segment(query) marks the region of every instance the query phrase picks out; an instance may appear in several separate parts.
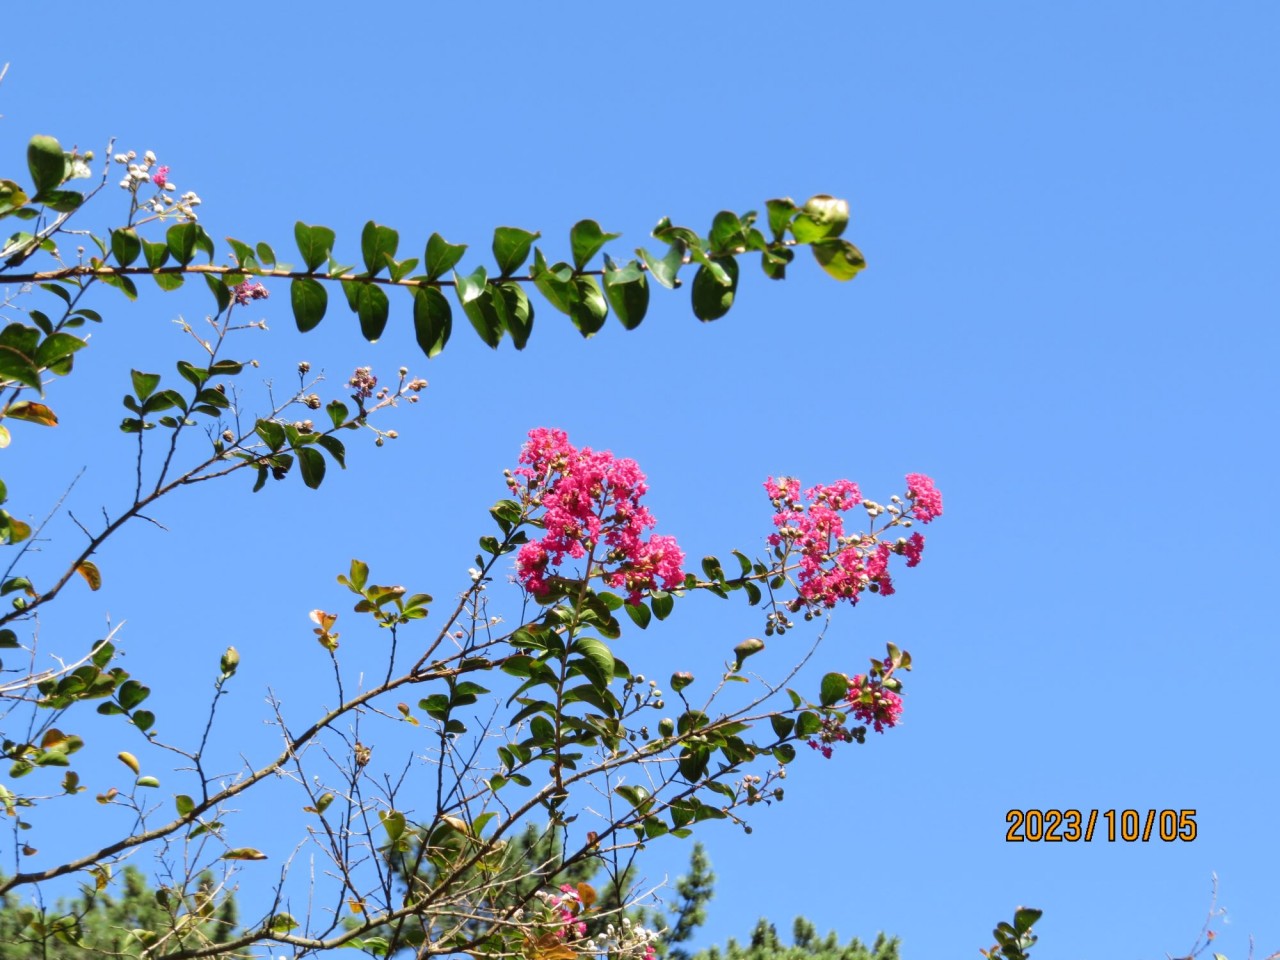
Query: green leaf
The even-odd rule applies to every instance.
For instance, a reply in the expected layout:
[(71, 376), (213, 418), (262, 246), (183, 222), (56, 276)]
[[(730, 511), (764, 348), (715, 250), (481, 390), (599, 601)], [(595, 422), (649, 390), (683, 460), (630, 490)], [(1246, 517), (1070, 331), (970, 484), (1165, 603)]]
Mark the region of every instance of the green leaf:
[(133, 679), (129, 679), (124, 682), (117, 691), (117, 698), (122, 708), (128, 712), (145, 701), (150, 694), (150, 688)]
[(785, 279), (786, 267), (794, 258), (794, 249), (777, 243), (772, 245), (762, 253), (761, 267), (768, 278), (775, 280)]
[(348, 408), (341, 401), (333, 400), (326, 406), (326, 410), (335, 428), (341, 427), (347, 420), (350, 414)]
[(259, 242), (256, 246), (256, 250), (259, 262), (267, 269), (274, 269), (277, 263), (275, 254), (272, 248), (264, 242)]
[(376, 343), (384, 332), (389, 316), (389, 301), (387, 295), (380, 287), (370, 283), (360, 283), (357, 296), (357, 308), (362, 334), (369, 343)]
[(38, 330), (19, 323), (13, 323), (5, 327), (0, 333), (0, 379), (17, 382), (33, 388), (42, 393), (42, 389), (38, 370), (34, 364), (34, 360), (40, 335)]
[[(207, 273), (203, 275), (207, 285), (215, 299), (219, 313), (226, 310), (231, 302), (231, 293), (223, 279)], [(155, 279), (163, 287), (162, 278), (170, 275), (157, 274)], [(181, 280), (180, 276), (175, 278)], [(166, 287), (167, 290), (173, 287)]]
[(509, 281), (495, 284), (497, 296), (501, 297), (503, 304), (503, 320), (517, 350), (523, 350), (531, 333), (534, 316), (533, 307), (521, 284)]
[(298, 220), (295, 225), (295, 239), (300, 253), (309, 273), (313, 273), (330, 258), (336, 235), (331, 229), (321, 226), (310, 226)]
[(540, 249), (535, 248), (534, 263), (531, 273), (535, 285), (552, 306), (561, 312), (570, 316), (578, 298), (572, 268), (566, 263), (558, 263), (549, 268)]
[(70, 212), (79, 208), (84, 203), (84, 195), (76, 191), (70, 190), (49, 190), (37, 195), (35, 200), (42, 203), (49, 208), (58, 212)]
[(574, 651), (580, 653), (595, 667), (599, 674), (599, 678), (594, 678), (597, 687), (605, 687), (613, 676), (614, 668), (614, 659), (610, 650), (602, 641), (589, 637), (579, 637), (573, 647)]
[(64, 152), (57, 140), (51, 136), (37, 135), (31, 138), (28, 145), (27, 160), (37, 199), (45, 191), (57, 188), (66, 179), (68, 171)]
[(328, 294), (324, 286), (318, 281), (308, 277), (293, 280), (290, 287), (292, 309), (298, 330), (305, 333), (315, 328), (322, 320), (327, 310)]
[(406, 818), (403, 812), (394, 811), (379, 811), (379, 817), (386, 832), (389, 841), (393, 844), (403, 836), (406, 826)]
[(428, 358), (433, 358), (442, 352), (450, 337), (452, 326), (452, 312), (448, 301), (440, 290), (434, 287), (425, 287), (414, 290), (414, 321), (415, 337), (418, 344)]
[(136, 783), (137, 787), (156, 788), (160, 787), (160, 781), (155, 776), (142, 776), (137, 778)]
[(664, 592), (654, 593), (651, 600), (651, 604), (654, 616), (659, 620), (665, 620), (673, 610), (674, 604), (674, 599), (671, 594)]
[(779, 198), (766, 201), (769, 225), (776, 242), (783, 239), (794, 215), (798, 209), (791, 198)]
[(811, 248), (816, 259), (825, 271), (837, 280), (846, 281), (857, 275), (866, 265), (865, 260), (858, 248), (848, 241), (841, 239), (826, 239), (813, 242)]
[(570, 315), (572, 322), (584, 338), (589, 338), (601, 329), (608, 314), (608, 303), (595, 277), (584, 276), (575, 278), (574, 283), (577, 301), (573, 306)]
[(327, 451), (341, 469), (345, 469), (345, 446), (335, 437), (327, 435), (322, 435), (317, 438), (317, 444)]
[(820, 703), (824, 706), (831, 706), (845, 699), (850, 690), (848, 677), (843, 674), (832, 672), (826, 674), (822, 679), (820, 691)]
[(1019, 907), (1015, 912), (1013, 925), (1017, 934), (1025, 934), (1042, 917), (1043, 911), (1035, 908)]
[[(398, 232), (391, 228), (377, 224), (372, 220), (367, 222), (362, 232), (361, 246), (364, 263), (370, 277), (376, 276), (382, 269), (388, 265), (387, 260), (394, 257), (397, 250), (399, 237)], [(377, 338), (369, 338), (371, 342)]]
[(467, 248), (466, 244), (453, 245), (444, 240), (438, 233), (433, 233), (427, 242), (423, 262), (427, 272), (428, 279), (433, 281), (451, 271), (461, 259)]
[(273, 452), (278, 450), (285, 444), (286, 436), (283, 426), (270, 420), (258, 419), (255, 425), (255, 432), (268, 446)]
[(144, 259), (149, 269), (155, 270), (161, 268), (167, 261), (169, 257), (169, 251), (166, 243), (154, 242), (141, 238), (140, 240)]
[(177, 795), (175, 798), (175, 804), (178, 815), (182, 817), (188, 816), (195, 808), (195, 804), (192, 798), (187, 795)]
[(19, 184), (11, 180), (3, 179), (0, 183), (0, 217), (7, 216), (27, 203), (29, 197)]
[(638, 248), (637, 253), (649, 271), (659, 283), (668, 288), (673, 289), (680, 285), (677, 275), (684, 262), (686, 248), (684, 243), (676, 241), (669, 249), (666, 255), (660, 259), (656, 258), (643, 248)]
[(620, 237), (620, 233), (605, 233), (595, 220), (581, 220), (571, 228), (570, 237), (574, 262), (577, 271), (582, 271), (590, 260), (601, 250), (606, 243)]
[(513, 227), (497, 227), (494, 232), (492, 250), (502, 278), (509, 277), (524, 264), (528, 257), (533, 241), (540, 237), (540, 233), (532, 232)]
[(720, 211), (714, 217), (709, 236), (710, 250), (716, 253), (727, 253), (740, 252), (748, 246), (747, 227), (737, 215), (729, 211)]
[(849, 211), (847, 202), (827, 195), (816, 195), (809, 199), (791, 224), (792, 234), (799, 243), (809, 243), (827, 238), (839, 237), (843, 232), (849, 220)]
[(647, 279), (636, 260), (631, 261), (621, 269), (606, 255), (605, 259), (604, 290), (609, 303), (615, 314), (626, 329), (633, 330), (643, 321), (647, 311), (649, 300), (649, 289)]
[(278, 913), (273, 916), (270, 921), (270, 928), (273, 934), (286, 934), (299, 927), (299, 923), (293, 916), (287, 913)]
[(39, 345), (35, 354), (35, 362), (37, 367), (46, 368), (73, 354), (87, 345), (86, 341), (71, 334), (60, 332), (56, 332), (45, 338)]
[(701, 266), (695, 275), (692, 287), (692, 304), (695, 315), (704, 322), (718, 319), (726, 314), (732, 306), (738, 281), (739, 270), (736, 258), (730, 257), (718, 262), (730, 281), (727, 285), (717, 280), (714, 268), (708, 265)]
[(145, 401), (154, 391), (161, 379), (161, 374), (144, 373), (135, 369), (131, 371), (132, 382), (135, 394), (140, 401)]
[(628, 603), (624, 605), (625, 611), (635, 624), (642, 629), (646, 629), (651, 621), (652, 614), (650, 608), (642, 603), (632, 604)]
[(234, 238), (227, 237), (226, 241), (231, 246), (237, 265), (251, 270), (255, 270), (259, 267), (255, 254), (251, 247), (247, 244)]
[(128, 227), (111, 231), (111, 249), (121, 267), (127, 267), (135, 261), (141, 253), (142, 247), (141, 242), (133, 228)]
[(500, 341), (504, 327), (505, 303), (495, 299), (494, 288), (487, 282), (484, 268), (480, 267), (470, 275), (465, 277), (455, 273), (457, 295), (470, 322), (483, 341), (495, 350)]
[(171, 226), (166, 233), (166, 243), (170, 252), (178, 263), (184, 266), (190, 264), (194, 257), (197, 246), (197, 224), (191, 223), (183, 223)]
[(308, 488), (315, 489), (321, 485), (326, 471), (326, 463), (322, 454), (311, 446), (305, 446), (295, 448), (301, 473), (304, 483)]

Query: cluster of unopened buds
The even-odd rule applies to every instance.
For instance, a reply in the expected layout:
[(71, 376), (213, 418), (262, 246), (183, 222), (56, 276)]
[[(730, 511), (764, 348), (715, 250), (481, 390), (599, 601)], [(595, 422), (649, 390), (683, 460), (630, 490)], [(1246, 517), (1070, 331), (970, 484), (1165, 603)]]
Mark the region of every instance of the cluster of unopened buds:
[[(881, 534), (893, 527), (910, 528), (916, 519), (925, 524), (942, 514), (942, 498), (930, 478), (922, 474), (908, 474), (906, 499), (895, 495), (887, 505), (863, 498), (857, 484), (847, 480), (811, 487), (801, 496), (800, 481), (791, 477), (768, 478), (764, 485), (775, 510), (775, 531), (768, 539), (780, 554), (799, 553), (798, 596), (788, 607), (792, 611), (835, 606), (841, 599), (855, 604), (864, 590), (888, 596), (895, 592), (888, 562), (893, 555), (905, 556), (908, 568), (919, 564), (926, 540), (918, 531), (889, 543)], [(878, 518), (888, 517), (880, 531), (846, 534), (843, 514), (857, 506), (864, 508), (873, 525)]]
[(372, 373), (372, 367), (360, 367), (355, 370), (348, 382), (348, 386), (354, 390), (355, 397), (360, 400), (368, 399), (373, 396), (379, 379)]
[(156, 154), (148, 149), (143, 155), (140, 162), (136, 151), (115, 154), (113, 158), (116, 163), (126, 167), (126, 173), (118, 185), (136, 197), (143, 185), (149, 183), (158, 191), (152, 198), (139, 201), (139, 208), (155, 214), (161, 218), (174, 217), (180, 220), (196, 221), (197, 217), (193, 208), (201, 203), (199, 196), (191, 190), (175, 197), (176, 189), (169, 178), (169, 166), (157, 164)]
[(600, 934), (585, 941), (581, 944), (584, 953), (602, 955), (612, 958), (628, 958), (628, 960), (655, 960), (656, 956), (655, 944), (665, 931), (655, 930), (634, 922), (629, 918), (623, 918), (618, 924), (608, 923)]
[(646, 478), (633, 460), (572, 445), (563, 430), (538, 428), (531, 431), (519, 457), (520, 466), (506, 477), (509, 488), (529, 507), (542, 508), (540, 522), (547, 533), (541, 539), (524, 544), (517, 555), (517, 579), (530, 593), (541, 597), (550, 591), (549, 579), (566, 559), (587, 560), (596, 567), (585, 572), (588, 578), (599, 572), (606, 584), (626, 591), (628, 603), (637, 604), (647, 589), (673, 589), (683, 583), (683, 553), (673, 536), (643, 534), (656, 523), (648, 509), (639, 502), (647, 490)]

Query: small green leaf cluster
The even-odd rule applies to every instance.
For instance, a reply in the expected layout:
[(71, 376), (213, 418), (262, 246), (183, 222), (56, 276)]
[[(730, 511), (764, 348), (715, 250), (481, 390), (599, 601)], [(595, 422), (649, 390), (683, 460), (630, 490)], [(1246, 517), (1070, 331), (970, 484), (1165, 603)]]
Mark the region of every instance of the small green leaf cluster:
[(1033, 925), (1043, 916), (1043, 911), (1035, 908), (1021, 907), (1015, 911), (1012, 923), (1002, 921), (995, 927), (993, 934), (997, 942), (992, 948), (979, 952), (989, 960), (1028, 960), (1030, 948), (1037, 942), (1037, 936), (1031, 932)]
[(131, 380), (134, 393), (125, 395), (121, 403), (135, 416), (125, 418), (120, 425), (121, 432), (136, 433), (154, 428), (157, 423), (145, 418), (163, 411), (176, 409), (180, 416), (166, 415), (158, 418), (159, 425), (171, 429), (195, 425), (194, 414), (219, 420), (231, 406), (225, 385), (221, 383), (210, 385), (215, 378), (236, 376), (242, 372), (245, 364), (229, 360), (219, 360), (206, 367), (197, 367), (188, 361), (177, 361), (177, 372), (193, 387), (190, 400), (176, 389), (157, 390), (162, 378), (160, 374), (131, 370)]
[(361, 598), (354, 607), (354, 612), (371, 614), (379, 626), (386, 628), (405, 624), (428, 616), (430, 604), (434, 598), (424, 592), (408, 595), (404, 586), (386, 586), (368, 583), (369, 568), (365, 562), (352, 559), (348, 575), (339, 575), (337, 581)]

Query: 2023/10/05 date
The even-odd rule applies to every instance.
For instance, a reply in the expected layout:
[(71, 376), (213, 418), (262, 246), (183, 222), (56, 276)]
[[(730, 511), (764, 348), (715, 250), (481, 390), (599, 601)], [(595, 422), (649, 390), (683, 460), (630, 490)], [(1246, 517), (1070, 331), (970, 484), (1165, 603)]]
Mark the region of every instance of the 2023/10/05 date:
[(1193, 841), (1197, 838), (1196, 809), (1168, 810), (1091, 810), (1084, 812), (1077, 809), (1058, 810), (1014, 809), (1007, 812), (1006, 821), (1009, 825), (1005, 838), (1009, 842), (1092, 842), (1095, 838), (1109, 842)]

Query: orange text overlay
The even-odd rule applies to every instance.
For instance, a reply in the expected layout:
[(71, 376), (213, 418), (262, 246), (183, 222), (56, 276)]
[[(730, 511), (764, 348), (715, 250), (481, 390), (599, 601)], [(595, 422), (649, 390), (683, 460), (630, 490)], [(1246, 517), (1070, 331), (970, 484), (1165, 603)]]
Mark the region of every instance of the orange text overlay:
[(1004, 839), (1010, 842), (1090, 842), (1096, 840), (1131, 842), (1191, 842), (1197, 838), (1196, 809), (1101, 810), (1011, 809), (1005, 817), (1009, 826)]

